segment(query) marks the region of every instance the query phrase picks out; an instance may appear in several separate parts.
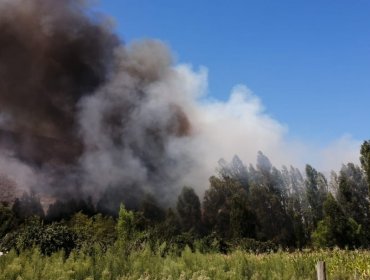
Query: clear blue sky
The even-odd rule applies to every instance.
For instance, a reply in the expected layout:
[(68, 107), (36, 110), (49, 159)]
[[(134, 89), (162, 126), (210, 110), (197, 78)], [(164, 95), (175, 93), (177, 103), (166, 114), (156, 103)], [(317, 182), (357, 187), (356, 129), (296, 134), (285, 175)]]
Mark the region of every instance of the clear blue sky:
[(114, 17), (117, 24), (117, 31), (125, 42), (143, 38), (157, 38), (167, 43), (175, 53), (178, 62), (190, 63), (196, 68), (202, 65), (209, 69), (209, 94), (217, 99), (226, 100), (233, 86), (241, 83), (246, 85), (260, 98), (271, 116), (288, 126), (291, 136), (319, 143), (326, 143), (346, 133), (359, 140), (370, 139), (370, 0), (243, 0), (101, 0), (96, 9)]

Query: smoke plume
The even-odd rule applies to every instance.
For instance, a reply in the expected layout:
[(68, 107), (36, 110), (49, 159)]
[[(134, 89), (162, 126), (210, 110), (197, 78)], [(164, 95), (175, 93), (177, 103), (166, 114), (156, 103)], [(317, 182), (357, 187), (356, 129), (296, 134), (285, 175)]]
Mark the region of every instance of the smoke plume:
[[(12, 177), (20, 177), (26, 173), (33, 188), (44, 188), (58, 195), (102, 191), (109, 186), (129, 187), (156, 193), (158, 197), (168, 196), (171, 186), (179, 177), (178, 165), (179, 158), (171, 154), (168, 147), (173, 140), (190, 136), (191, 126), (179, 99), (170, 92), (157, 90), (155, 86), (173, 75), (171, 54), (162, 43), (155, 41), (142, 42), (125, 47), (101, 17), (90, 13), (82, 1), (17, 0), (0, 2), (0, 75), (1, 145), (4, 151), (2, 158), (20, 159), (9, 174), (3, 167), (3, 172)], [(29, 170), (33, 170), (33, 176), (28, 175)]]
[(301, 150), (307, 150), (301, 143), (285, 140), (287, 128), (266, 114), (259, 99), (243, 86), (234, 87), (229, 101), (223, 102), (207, 99), (207, 71), (203, 68), (196, 72), (186, 65), (174, 66), (170, 52), (164, 44), (155, 40), (136, 42), (127, 46), (121, 42), (103, 16), (92, 13), (83, 1), (71, 0), (56, 1), (44, 0), (1, 0), (0, 8), (0, 172), (24, 188), (30, 188), (59, 197), (103, 194), (109, 188), (124, 190), (128, 197), (150, 193), (163, 202), (171, 200), (185, 183), (199, 189), (206, 189), (208, 177), (214, 172), (216, 163), (222, 157), (231, 158), (235, 153), (248, 162), (254, 159), (258, 150), (262, 150), (271, 157), (276, 164), (302, 164), (297, 158), (305, 159)]

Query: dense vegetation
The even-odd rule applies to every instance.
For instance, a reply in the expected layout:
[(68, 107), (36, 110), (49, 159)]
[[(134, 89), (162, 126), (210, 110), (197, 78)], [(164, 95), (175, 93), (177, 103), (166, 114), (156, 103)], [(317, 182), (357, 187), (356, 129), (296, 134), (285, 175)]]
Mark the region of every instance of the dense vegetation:
[[(365, 141), (361, 148), (361, 168), (352, 163), (344, 164), (338, 174), (332, 172), (330, 180), (311, 166), (306, 166), (304, 176), (295, 167), (276, 169), (266, 156), (259, 152), (256, 166), (245, 166), (237, 156), (229, 164), (221, 159), (217, 176), (213, 176), (201, 202), (195, 191), (189, 187), (183, 187), (174, 208), (163, 209), (150, 194), (143, 195), (141, 201), (135, 201), (118, 192), (119, 188), (109, 188), (96, 205), (89, 199), (57, 201), (51, 205), (45, 214), (36, 194), (25, 194), (12, 204), (2, 203), (0, 207), (0, 251), (11, 251), (5, 256), (0, 257), (0, 269), (3, 279), (16, 279), (16, 275), (21, 275), (23, 279), (47, 278), (56, 279), (53, 275), (58, 275), (59, 279), (119, 279), (137, 279), (134, 274), (148, 280), (154, 276), (169, 279), (220, 279), (233, 279), (243, 275), (257, 279), (303, 279), (312, 276), (315, 260), (324, 255), (327, 260), (339, 267), (337, 273), (360, 273), (365, 274), (370, 268), (362, 264), (360, 255), (365, 260), (370, 259), (367, 252), (345, 254), (341, 251), (287, 254), (280, 251), (308, 248), (318, 248), (367, 249), (370, 245), (369, 199), (370, 171), (370, 142)], [(349, 257), (358, 262), (344, 271), (345, 267), (352, 265), (338, 266)], [(109, 207), (102, 207), (109, 197), (117, 198), (110, 201)], [(280, 253), (269, 255), (263, 254), (278, 250)]]
[(72, 252), (67, 259), (61, 251), (50, 256), (43, 256), (38, 249), (28, 250), (19, 255), (13, 251), (4, 256), (0, 257), (0, 280), (26, 280), (45, 279), (74, 280), (151, 280), (155, 279), (178, 280), (244, 279), (267, 280), (315, 279), (315, 265), (318, 260), (326, 259), (328, 279), (370, 279), (370, 253), (365, 251), (349, 251), (337, 250), (331, 251), (297, 252), (293, 253), (281, 252), (270, 254), (254, 254), (238, 250), (226, 255), (215, 253), (201, 253), (197, 251), (193, 252), (187, 247), (180, 255), (167, 254), (163, 256), (159, 247), (157, 253), (148, 248), (143, 248), (128, 255), (118, 247), (114, 247), (103, 253), (96, 251), (92, 254), (87, 254), (80, 252)]

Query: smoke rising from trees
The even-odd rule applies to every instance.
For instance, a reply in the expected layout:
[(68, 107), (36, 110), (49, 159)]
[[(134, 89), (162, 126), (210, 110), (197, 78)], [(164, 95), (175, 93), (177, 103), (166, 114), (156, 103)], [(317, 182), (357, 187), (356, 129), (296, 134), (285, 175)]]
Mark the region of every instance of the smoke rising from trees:
[[(91, 12), (83, 1), (15, 0), (11, 1), (3, 0), (0, 5), (0, 140), (2, 149), (0, 159), (0, 172), (6, 175), (24, 188), (32, 188), (60, 197), (66, 196), (97, 195), (108, 189), (125, 190), (127, 196), (136, 198), (149, 192), (162, 202), (174, 199), (184, 184), (206, 189), (209, 176), (214, 172), (217, 161), (222, 157), (230, 159), (235, 153), (248, 162), (252, 160), (261, 149), (272, 158), (275, 164), (296, 164), (301, 167), (310, 153), (305, 145), (298, 141), (286, 141), (286, 127), (266, 114), (259, 99), (243, 86), (235, 87), (228, 101), (223, 102), (207, 99), (207, 71), (202, 68), (197, 72), (187, 65), (175, 66), (170, 51), (162, 42), (153, 40), (124, 45), (112, 30), (107, 19)], [(359, 145), (349, 138), (350, 145), (357, 152)], [(336, 149), (322, 151), (326, 155), (337, 154)], [(356, 154), (349, 153), (345, 161), (357, 158)]]

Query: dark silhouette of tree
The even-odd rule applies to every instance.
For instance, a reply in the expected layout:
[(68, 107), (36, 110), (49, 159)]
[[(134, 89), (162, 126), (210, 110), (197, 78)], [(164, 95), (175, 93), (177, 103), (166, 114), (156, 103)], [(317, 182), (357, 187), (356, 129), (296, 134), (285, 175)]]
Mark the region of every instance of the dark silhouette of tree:
[(370, 197), (370, 140), (366, 141), (363, 141), (365, 142), (361, 145), (360, 154), (360, 160), (362, 168), (364, 171), (366, 175), (368, 185), (368, 189), (369, 195)]
[(141, 204), (140, 210), (141, 210), (149, 225), (153, 225), (163, 221), (165, 218), (165, 212), (160, 206), (154, 197), (155, 196), (149, 195), (151, 194), (146, 194)]
[(6, 234), (15, 229), (18, 223), (14, 213), (9, 206), (5, 205), (2, 203), (0, 203), (0, 239), (4, 237)]
[(237, 155), (235, 155), (230, 163), (227, 162), (223, 159), (219, 160), (218, 164), (219, 164), (218, 172), (222, 178), (232, 178), (238, 182), (248, 193), (249, 189), (249, 176), (247, 168), (245, 167), (243, 163)]
[[(352, 163), (344, 164), (339, 173), (332, 172), (329, 184), (324, 175), (308, 164), (305, 169), (305, 177), (297, 168), (284, 166), (280, 169), (276, 168), (262, 152), (258, 152), (256, 165), (245, 166), (236, 155), (230, 163), (220, 159), (217, 176), (213, 176), (209, 179), (210, 184), (204, 195), (202, 206), (198, 196), (192, 188), (184, 187), (178, 197), (175, 211), (170, 208), (166, 211), (156, 199), (161, 194), (145, 194), (133, 185), (109, 187), (102, 194), (98, 202), (96, 212), (91, 198), (81, 199), (58, 200), (50, 206), (44, 223), (44, 214), (38, 197), (33, 193), (24, 195), (16, 200), (12, 208), (4, 204), (0, 204), (0, 248), (12, 248), (25, 249), (37, 244), (45, 255), (64, 248), (67, 253), (74, 248), (80, 249), (89, 254), (99, 247), (104, 251), (115, 243), (128, 252), (142, 247), (145, 242), (153, 250), (159, 250), (163, 256), (170, 252), (180, 253), (185, 246), (205, 252), (216, 251), (225, 253), (236, 248), (261, 252), (277, 247), (302, 248), (308, 246), (332, 247), (336, 246), (349, 248), (368, 247), (370, 243), (370, 211), (368, 185), (369, 175), (367, 171), (370, 142), (364, 141), (361, 152), (361, 168)], [(118, 221), (111, 216), (117, 217), (120, 212)]]
[(246, 195), (237, 195), (232, 198), (230, 208), (230, 226), (231, 236), (234, 238), (256, 238), (257, 219), (254, 212), (248, 207), (248, 200)]
[(75, 239), (76, 247), (80, 250), (86, 250), (90, 253), (93, 249), (93, 246), (99, 245), (98, 246), (105, 251), (111, 245), (116, 241), (116, 229), (115, 231), (116, 224), (115, 220), (109, 216), (105, 217), (101, 214), (97, 214), (91, 217), (85, 214), (78, 212), (72, 216), (68, 223), (68, 227), (76, 236), (76, 241)]
[(234, 216), (237, 215), (235, 202), (237, 201), (236, 197), (246, 197), (247, 194), (244, 188), (237, 181), (232, 178), (218, 178), (214, 176), (210, 178), (210, 188), (205, 193), (203, 204), (203, 217), (206, 228), (210, 231), (215, 231), (222, 237), (230, 238), (233, 231), (229, 229), (231, 225), (231, 212), (234, 207)]
[(322, 173), (317, 172), (312, 166), (306, 164), (305, 172), (306, 170), (306, 178), (305, 182), (306, 192), (306, 201), (307, 201), (305, 214), (306, 226), (309, 232), (311, 232), (316, 228), (317, 224), (323, 217), (323, 204), (326, 198), (328, 191), (328, 185), (327, 181), (325, 177)]
[(370, 214), (369, 209), (369, 201), (367, 184), (365, 176), (361, 169), (357, 165), (356, 167), (353, 163), (349, 163), (343, 166), (339, 174), (338, 181), (337, 200), (347, 217), (352, 219), (358, 224), (362, 226), (362, 232), (368, 231), (369, 227), (369, 218)]
[(177, 211), (179, 215), (183, 231), (188, 231), (192, 230), (198, 232), (200, 228), (201, 218), (201, 207), (199, 198), (193, 189), (189, 187), (184, 187), (181, 192), (178, 198), (177, 203)]
[(181, 224), (179, 220), (179, 218), (174, 211), (170, 208), (169, 208), (166, 213), (166, 217), (164, 221), (164, 222), (159, 225), (159, 231), (161, 235), (161, 239), (167, 242), (174, 242), (172, 241), (176, 240), (176, 237), (182, 233), (182, 229)]
[(294, 238), (296, 247), (301, 248), (305, 246), (309, 240), (310, 235), (307, 233), (304, 222), (304, 209), (305, 191), (304, 180), (302, 175), (298, 169), (291, 166), (289, 170), (284, 165), (281, 172), (283, 178), (284, 188), (286, 191), (285, 205), (287, 214), (291, 221), (293, 228)]
[(281, 197), (264, 185), (251, 186), (250, 196), (249, 201), (252, 208), (256, 215), (257, 221), (258, 223), (256, 236), (258, 240), (265, 241), (270, 240), (279, 244), (290, 245), (294, 243), (293, 234), (293, 227), (287, 213), (281, 200)]
[(34, 193), (28, 194), (29, 193), (24, 193), (21, 198), (17, 198), (14, 203), (12, 209), (16, 217), (22, 221), (31, 216), (38, 216), (42, 218), (44, 218), (44, 212), (41, 204), (39, 199)]
[(101, 196), (97, 203), (96, 208), (97, 212), (105, 215), (109, 215), (114, 217), (118, 217), (118, 213), (120, 208), (120, 204), (123, 203), (128, 210), (137, 210), (140, 208), (140, 204), (144, 195), (141, 190), (141, 189), (134, 185), (130, 185), (128, 186), (111, 186), (106, 189)]
[(68, 220), (76, 213), (80, 212), (84, 214), (89, 216), (93, 216), (96, 212), (94, 206), (90, 197), (89, 197), (87, 201), (83, 200), (78, 200), (72, 199), (64, 201), (58, 200), (54, 203), (50, 205), (45, 219), (49, 222), (55, 221)]
[(312, 236), (313, 244), (320, 247), (331, 247), (338, 246), (342, 248), (347, 247), (353, 247), (359, 245), (360, 237), (359, 235), (361, 228), (352, 218), (348, 218), (339, 204), (329, 192), (323, 206), (324, 210), (324, 216), (323, 220), (318, 223), (317, 229), (313, 232)]
[(26, 219), (25, 223), (20, 230), (16, 238), (16, 246), (18, 250), (24, 250), (30, 248), (34, 246), (39, 246), (42, 253), (46, 255), (50, 255), (55, 252), (62, 250), (64, 250), (67, 255), (75, 248), (75, 243), (76, 237), (72, 230), (66, 226), (58, 223), (53, 223), (46, 226), (41, 219), (37, 216), (33, 216)]

